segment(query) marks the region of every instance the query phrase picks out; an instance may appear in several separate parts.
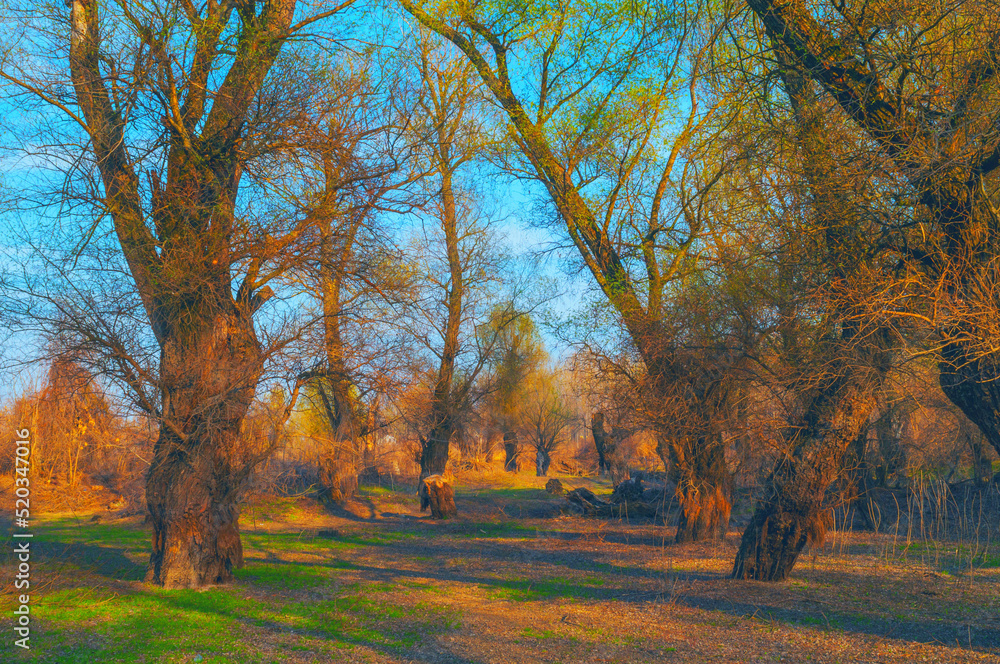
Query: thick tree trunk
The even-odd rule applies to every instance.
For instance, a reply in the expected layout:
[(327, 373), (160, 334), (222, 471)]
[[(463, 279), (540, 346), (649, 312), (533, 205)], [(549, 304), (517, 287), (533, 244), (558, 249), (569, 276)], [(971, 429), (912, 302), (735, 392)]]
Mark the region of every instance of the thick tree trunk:
[[(240, 487), (235, 479), (227, 477), (230, 469), (225, 461), (218, 459), (211, 449), (213, 443), (206, 441), (204, 449), (190, 454), (181, 451), (155, 459), (147, 479), (147, 500), (153, 528), (153, 546), (146, 581), (170, 588), (189, 588), (228, 582), (233, 579), (233, 570), (243, 566), (242, 547), (238, 528), (239, 510), (237, 499)], [(176, 438), (169, 433), (162, 431), (157, 446), (162, 448), (178, 446)], [(215, 445), (221, 436), (216, 435)]]
[(993, 356), (982, 357), (969, 352), (965, 345), (957, 340), (945, 344), (939, 366), (941, 387), (945, 394), (980, 430), (988, 443), (1000, 454), (1000, 370)]
[(153, 529), (153, 546), (146, 580), (167, 587), (194, 587), (231, 581), (233, 569), (242, 566), (243, 560), (238, 525), (239, 513), (238, 500), (245, 481), (263, 451), (245, 449), (240, 431), (261, 371), (260, 348), (250, 323), (239, 318), (218, 316), (212, 329), (196, 337), (194, 343), (185, 344), (173, 339), (165, 343), (161, 358), (164, 418), (147, 478), (146, 498)]
[(509, 429), (504, 429), (503, 434), (503, 443), (505, 454), (505, 460), (504, 471), (515, 473), (518, 471), (518, 441), (516, 432)]
[(433, 519), (446, 519), (457, 516), (457, 510), (454, 498), (454, 491), (449, 482), (443, 477), (437, 474), (426, 477), (421, 481), (418, 492), (420, 497), (422, 511), (429, 508)]
[(443, 422), (431, 430), (426, 437), (420, 437), (422, 448), (420, 462), (421, 471), (420, 476), (421, 480), (431, 475), (444, 474), (446, 469), (449, 453), (450, 440), (453, 430), (450, 422)]
[(536, 476), (541, 477), (546, 477), (551, 463), (551, 458), (549, 453), (540, 447), (536, 448)]
[(676, 492), (680, 507), (675, 541), (679, 543), (691, 541), (723, 540), (728, 530), (731, 511), (731, 480), (725, 461), (725, 449), (720, 437), (712, 435), (711, 439), (701, 438), (682, 440), (672, 446), (672, 460), (673, 478), (677, 485)]
[(359, 483), (357, 465), (358, 465), (356, 415), (356, 404), (350, 396), (350, 383), (342, 378), (340, 373), (328, 370), (326, 386), (321, 378), (318, 390), (331, 432), (329, 447), (321, 463), (320, 476), (321, 487), (319, 498), (326, 503), (340, 504), (352, 497), (356, 491)]
[(733, 578), (769, 581), (778, 581), (786, 579), (806, 543), (820, 543), (833, 520), (824, 503), (826, 490), (841, 471), (844, 455), (867, 423), (875, 405), (871, 387), (863, 379), (845, 375), (833, 381), (813, 399), (800, 425), (794, 428), (791, 454), (779, 462), (767, 481), (765, 497), (759, 504), (750, 523), (744, 532), (732, 574)]

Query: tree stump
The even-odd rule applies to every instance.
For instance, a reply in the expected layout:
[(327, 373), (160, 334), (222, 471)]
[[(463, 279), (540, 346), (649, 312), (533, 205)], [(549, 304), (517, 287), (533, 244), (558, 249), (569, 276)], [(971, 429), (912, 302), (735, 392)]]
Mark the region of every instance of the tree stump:
[(545, 486), (545, 490), (549, 493), (555, 496), (559, 496), (563, 495), (565, 491), (561, 483), (558, 479), (553, 478), (548, 481)]
[(422, 480), (419, 487), (419, 493), (421, 501), (421, 511), (430, 507), (432, 519), (446, 519), (457, 515), (457, 510), (454, 500), (454, 491), (449, 482), (442, 475), (431, 475)]

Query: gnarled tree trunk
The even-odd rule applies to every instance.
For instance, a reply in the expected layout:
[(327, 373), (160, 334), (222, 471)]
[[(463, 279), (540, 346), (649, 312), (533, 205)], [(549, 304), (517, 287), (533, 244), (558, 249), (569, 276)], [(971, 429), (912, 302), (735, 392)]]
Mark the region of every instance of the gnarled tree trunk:
[(427, 436), (420, 438), (422, 448), (421, 452), (420, 463), (421, 470), (420, 475), (421, 479), (431, 475), (445, 474), (449, 453), (450, 441), (453, 431), (450, 421), (443, 421), (431, 429)]
[(680, 507), (675, 541), (679, 543), (691, 541), (723, 540), (727, 532), (731, 513), (731, 478), (725, 463), (725, 448), (720, 436), (712, 436), (711, 438), (683, 439), (671, 445), (673, 479), (677, 485), (676, 492)]
[(168, 587), (194, 587), (231, 581), (233, 569), (243, 566), (243, 559), (238, 527), (239, 507), (237, 502), (244, 482), (257, 460), (246, 455), (241, 442), (241, 427), (253, 397), (254, 388), (262, 369), (259, 345), (249, 321), (236, 316), (218, 316), (215, 326), (186, 343), (176, 340), (163, 344), (161, 378), (164, 388), (164, 418), (147, 478), (146, 498), (153, 529), (153, 546), (146, 580)]
[(546, 477), (551, 463), (551, 457), (549, 453), (541, 447), (536, 447), (536, 476), (541, 477)]
[(824, 500), (827, 489), (841, 471), (844, 455), (867, 423), (875, 405), (872, 387), (852, 371), (845, 369), (843, 375), (829, 382), (812, 401), (801, 422), (791, 435), (791, 453), (780, 461), (767, 480), (765, 493), (743, 535), (732, 573), (732, 578), (770, 581), (779, 581), (786, 578), (806, 544), (821, 542), (832, 520)]

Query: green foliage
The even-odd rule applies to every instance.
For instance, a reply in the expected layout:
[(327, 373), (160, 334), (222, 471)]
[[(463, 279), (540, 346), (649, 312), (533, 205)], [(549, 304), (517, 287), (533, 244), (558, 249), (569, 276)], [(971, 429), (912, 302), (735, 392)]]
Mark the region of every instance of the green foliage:
[(528, 378), (541, 367), (547, 356), (531, 315), (514, 312), (511, 305), (495, 307), (486, 329), (480, 334), (494, 341), (490, 357), (491, 381), (491, 392), (489, 403), (493, 418), (503, 426), (512, 427), (516, 426), (524, 398)]

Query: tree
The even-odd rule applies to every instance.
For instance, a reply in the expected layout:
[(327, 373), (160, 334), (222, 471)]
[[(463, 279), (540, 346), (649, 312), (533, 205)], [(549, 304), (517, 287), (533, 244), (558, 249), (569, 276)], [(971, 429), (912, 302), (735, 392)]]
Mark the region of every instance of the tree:
[[(668, 3), (616, 4), (573, 2), (554, 5), (542, 2), (478, 4), (399, 1), (418, 21), (452, 43), (464, 55), (511, 124), (509, 135), (524, 159), (518, 170), (542, 184), (579, 255), (619, 318), (647, 369), (650, 389), (659, 394), (669, 393), (671, 380), (682, 374), (671, 337), (662, 320), (662, 304), (669, 284), (690, 265), (685, 256), (704, 234), (701, 201), (725, 170), (712, 162), (702, 171), (695, 136), (708, 125), (718, 107), (700, 108), (696, 81), (713, 34), (709, 33), (688, 53), (688, 37), (703, 16), (696, 8), (689, 17)], [(676, 456), (679, 464), (708, 455), (713, 461), (684, 468), (685, 483), (677, 485), (682, 514), (677, 539), (721, 537), (729, 520), (729, 479), (723, 453), (715, 445)], [(667, 129), (671, 109), (686, 91), (689, 113), (668, 151), (656, 148)], [(698, 529), (693, 524), (709, 515), (716, 528)], [(675, 198), (673, 211), (665, 208), (672, 193)], [(693, 437), (686, 444), (698, 445), (706, 439)]]
[(451, 438), (477, 398), (474, 388), (500, 330), (517, 317), (509, 314), (492, 335), (476, 334), (484, 322), (484, 309), (489, 310), (490, 290), (496, 286), (502, 271), (488, 217), (481, 209), (472, 180), (462, 180), (458, 171), (478, 156), (487, 139), (481, 124), (482, 98), (466, 64), (433, 48), (424, 35), (418, 39), (418, 57), (415, 66), (424, 87), (414, 107), (411, 127), (420, 150), (420, 171), (427, 176), (420, 181), (430, 189), (427, 208), (436, 227), (422, 246), (419, 258), (424, 283), (429, 287), (413, 307), (420, 319), (413, 331), (437, 361), (428, 370), (429, 397), (419, 424), (421, 478), (445, 472)]
[[(963, 2), (942, 11), (909, 4), (878, 7), (842, 4), (818, 17), (803, 3), (748, 0), (748, 4), (763, 24), (797, 122), (804, 166), (827, 249), (828, 310), (839, 331), (825, 345), (831, 353), (814, 385), (788, 461), (780, 463), (769, 481), (768, 495), (745, 533), (733, 576), (774, 580), (784, 578), (804, 544), (824, 531), (822, 498), (850, 445), (863, 445), (892, 356), (900, 321), (925, 321), (941, 337), (941, 387), (986, 433), (997, 431), (994, 351), (989, 350), (993, 327), (980, 321), (985, 311), (996, 311), (995, 268), (995, 212), (986, 189), (987, 179), (1000, 163), (1000, 135), (986, 128), (997, 120), (992, 94), (999, 29), (982, 19), (981, 8)], [(869, 160), (886, 172), (881, 189), (859, 186), (847, 162), (832, 155), (864, 150), (867, 142), (879, 151)], [(909, 214), (887, 214), (851, 193), (863, 191), (873, 200), (883, 202), (887, 192), (912, 203), (904, 205)], [(865, 271), (882, 281), (878, 288), (864, 288)], [(865, 206), (877, 213), (875, 225), (857, 213)]]
[(146, 372), (99, 323), (75, 326), (86, 343), (102, 349), (118, 376), (161, 426), (145, 487), (154, 541), (146, 580), (169, 587), (192, 587), (232, 580), (232, 570), (242, 565), (238, 500), (243, 483), (260, 458), (245, 447), (240, 432), (268, 358), (287, 343), (287, 338), (261, 342), (254, 318), (275, 291), (270, 286), (287, 271), (287, 259), (312, 240), (311, 220), (256, 206), (254, 195), (267, 189), (266, 171), (280, 160), (282, 126), (309, 105), (308, 67), (296, 81), (287, 80), (294, 67), (279, 65), (281, 51), (303, 29), (342, 10), (350, 1), (305, 17), (296, 1), (205, 3), (105, 3), (98, 0), (72, 0), (68, 16), (47, 12), (39, 18), (33, 5), (13, 10), (25, 31), (11, 38), (31, 53), (29, 70), (15, 57), (3, 61), (3, 79), (69, 118), (60, 147), (74, 156), (70, 174), (86, 185), (93, 223), (83, 245), (108, 221), (159, 356), (153, 372)]
[(915, 222), (886, 229), (894, 235), (887, 251), (897, 256), (909, 298), (899, 298), (899, 289), (890, 289), (891, 302), (875, 302), (873, 309), (887, 304), (894, 313), (928, 323), (940, 337), (941, 389), (980, 429), (991, 444), (1000, 451), (1000, 391), (996, 388), (1000, 362), (993, 343), (997, 308), (996, 269), (998, 214), (995, 204), (995, 177), (1000, 164), (1000, 137), (996, 99), (997, 61), (1000, 33), (990, 10), (976, 3), (960, 2), (944, 7), (929, 8), (918, 2), (873, 8), (862, 3), (836, 7), (836, 20), (821, 23), (804, 3), (747, 0), (769, 35), (879, 149), (885, 157), (884, 165), (904, 182), (914, 209)]
[(501, 432), (505, 455), (504, 470), (510, 472), (516, 472), (518, 468), (520, 422), (526, 406), (528, 380), (538, 370), (544, 358), (544, 352), (532, 319), (528, 314), (519, 315), (514, 321), (510, 320), (513, 303), (504, 306), (498, 306), (492, 313), (486, 334), (496, 339), (489, 361), (490, 371), (487, 402), (490, 419), (495, 427)]
[(531, 379), (526, 391), (526, 403), (524, 404), (522, 424), (526, 437), (535, 449), (536, 465), (536, 475), (540, 477), (547, 476), (551, 461), (551, 454), (562, 442), (562, 434), (572, 422), (573, 416), (563, 400), (557, 374), (548, 370), (542, 369), (535, 372)]
[(376, 64), (367, 54), (331, 63), (324, 92), (289, 140), (298, 144), (301, 168), (295, 179), (310, 178), (310, 187), (304, 192), (288, 191), (315, 224), (318, 235), (317, 247), (298, 268), (303, 282), (319, 304), (318, 365), (309, 370), (309, 404), (325, 417), (329, 445), (321, 468), (323, 494), (338, 503), (351, 496), (358, 483), (358, 468), (377, 425), (380, 398), (391, 391), (403, 353), (388, 321), (404, 301), (409, 277), (386, 223), (386, 212), (408, 209), (408, 202), (397, 194), (414, 179), (403, 174), (411, 156), (409, 147), (400, 138), (406, 119), (392, 98), (402, 94), (398, 80), (373, 81), (370, 72)]

